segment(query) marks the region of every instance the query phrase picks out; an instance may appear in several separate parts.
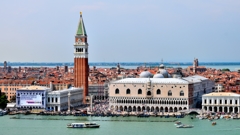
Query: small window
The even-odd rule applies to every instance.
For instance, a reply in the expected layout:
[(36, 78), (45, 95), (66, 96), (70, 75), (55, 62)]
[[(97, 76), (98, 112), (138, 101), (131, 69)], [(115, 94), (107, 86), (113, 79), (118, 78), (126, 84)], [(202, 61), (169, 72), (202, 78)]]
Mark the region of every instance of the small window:
[(172, 93), (170, 89), (168, 92), (168, 96), (172, 96)]
[(184, 92), (182, 90), (180, 93), (180, 96), (184, 96)]
[(115, 94), (119, 94), (119, 89), (116, 89), (115, 92)]
[(158, 95), (160, 95), (161, 94), (161, 90), (159, 88), (156, 93)]
[(130, 94), (130, 89), (127, 89), (126, 92), (126, 94)]
[(148, 91), (147, 94), (147, 96), (151, 96), (151, 91)]
[(140, 88), (138, 91), (138, 94), (142, 94), (142, 90)]

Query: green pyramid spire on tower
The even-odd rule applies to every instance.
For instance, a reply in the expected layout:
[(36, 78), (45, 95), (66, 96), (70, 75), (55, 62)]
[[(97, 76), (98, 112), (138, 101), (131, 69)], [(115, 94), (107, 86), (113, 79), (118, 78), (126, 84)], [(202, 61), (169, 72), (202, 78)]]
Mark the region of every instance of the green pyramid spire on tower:
[(82, 12), (80, 12), (80, 18), (77, 31), (76, 34), (76, 35), (80, 35), (87, 36), (86, 30), (84, 24), (82, 16)]

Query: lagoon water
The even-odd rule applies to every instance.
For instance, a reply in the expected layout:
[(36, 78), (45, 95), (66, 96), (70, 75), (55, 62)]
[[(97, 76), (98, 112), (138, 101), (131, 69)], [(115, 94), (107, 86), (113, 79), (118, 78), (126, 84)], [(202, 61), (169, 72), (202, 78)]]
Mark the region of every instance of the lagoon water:
[[(240, 135), (240, 120), (216, 120), (217, 124), (216, 126), (212, 126), (210, 121), (206, 120), (192, 119), (188, 116), (179, 120), (183, 123), (186, 124), (194, 125), (194, 128), (179, 129), (174, 126), (174, 122), (162, 122), (165, 121), (171, 121), (178, 120), (175, 118), (169, 118), (151, 117), (147, 118), (127, 117), (85, 117), (63, 116), (49, 116), (27, 115), (21, 115), (11, 116), (7, 115), (0, 118), (0, 135)], [(74, 122), (85, 122), (87, 121), (94, 121), (100, 124), (100, 128), (94, 129), (76, 129), (66, 128), (66, 124)], [(11, 117), (15, 117), (20, 119), (11, 119)]]

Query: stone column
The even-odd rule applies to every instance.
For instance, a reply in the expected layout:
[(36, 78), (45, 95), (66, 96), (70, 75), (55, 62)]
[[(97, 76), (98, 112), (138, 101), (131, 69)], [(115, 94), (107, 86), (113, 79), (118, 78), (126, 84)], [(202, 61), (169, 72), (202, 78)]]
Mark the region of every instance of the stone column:
[(92, 113), (92, 99), (93, 95), (90, 95), (90, 110)]
[(68, 97), (68, 110), (70, 113), (70, 105), (71, 105), (70, 101), (70, 97), (71, 95), (69, 90)]

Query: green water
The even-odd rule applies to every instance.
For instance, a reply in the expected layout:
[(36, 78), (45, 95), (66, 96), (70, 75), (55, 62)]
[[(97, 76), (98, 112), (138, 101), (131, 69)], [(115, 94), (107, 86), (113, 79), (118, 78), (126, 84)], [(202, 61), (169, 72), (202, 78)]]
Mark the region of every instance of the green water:
[[(207, 120), (190, 119), (190, 117), (186, 117), (182, 119), (179, 119), (182, 123), (187, 124), (194, 125), (194, 128), (184, 129), (179, 129), (174, 126), (174, 122), (152, 122), (155, 121), (173, 121), (177, 119), (173, 118), (169, 118), (151, 117), (147, 118), (127, 117), (85, 117), (63, 116), (47, 116), (27, 115), (7, 116), (9, 115), (0, 117), (0, 135), (176, 135), (236, 135), (240, 135), (240, 120), (216, 120), (217, 124), (216, 126), (212, 126), (211, 123)], [(74, 122), (84, 122), (86, 121), (95, 121), (100, 124), (100, 128), (94, 129), (76, 129), (66, 128), (66, 124)], [(10, 119), (10, 117), (15, 117), (20, 119)]]

